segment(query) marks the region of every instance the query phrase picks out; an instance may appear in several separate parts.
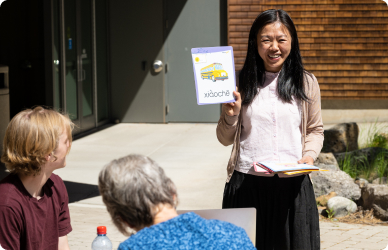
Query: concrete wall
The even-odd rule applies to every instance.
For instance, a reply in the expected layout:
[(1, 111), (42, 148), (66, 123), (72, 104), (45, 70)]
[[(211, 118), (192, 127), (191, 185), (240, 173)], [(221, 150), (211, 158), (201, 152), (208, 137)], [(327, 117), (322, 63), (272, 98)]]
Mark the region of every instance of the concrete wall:
[(331, 124), (347, 122), (367, 123), (380, 122), (388, 122), (388, 100), (322, 100), (322, 116), (324, 124)]

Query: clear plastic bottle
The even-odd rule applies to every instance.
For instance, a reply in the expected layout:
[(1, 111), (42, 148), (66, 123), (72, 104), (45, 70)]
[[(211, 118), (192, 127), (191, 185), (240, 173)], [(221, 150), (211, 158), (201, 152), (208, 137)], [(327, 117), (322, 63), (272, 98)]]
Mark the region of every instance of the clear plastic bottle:
[(106, 227), (104, 226), (98, 226), (97, 229), (97, 236), (92, 243), (92, 250), (112, 250), (112, 244), (108, 237), (106, 235)]

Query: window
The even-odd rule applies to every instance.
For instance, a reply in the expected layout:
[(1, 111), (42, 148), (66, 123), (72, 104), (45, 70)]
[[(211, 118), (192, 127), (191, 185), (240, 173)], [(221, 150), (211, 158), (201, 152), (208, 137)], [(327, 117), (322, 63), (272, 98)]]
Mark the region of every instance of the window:
[(222, 64), (216, 64), (215, 67), (215, 69), (219, 70), (223, 70)]

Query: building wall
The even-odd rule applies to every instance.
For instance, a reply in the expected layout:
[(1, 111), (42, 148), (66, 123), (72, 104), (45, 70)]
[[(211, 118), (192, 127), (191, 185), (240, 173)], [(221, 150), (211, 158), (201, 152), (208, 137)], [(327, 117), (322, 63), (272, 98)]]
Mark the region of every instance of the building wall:
[[(121, 122), (217, 122), (220, 114), (220, 105), (197, 105), (191, 53), (191, 48), (220, 46), (226, 44), (226, 1), (218, 0), (207, 1), (203, 0), (149, 0), (145, 1), (110, 1), (110, 55), (112, 106), (112, 117)], [(156, 73), (152, 67), (155, 60), (161, 60), (164, 65), (164, 70)], [(150, 9), (151, 4), (154, 8)]]
[[(249, 31), (252, 23), (258, 14), (269, 9), (282, 9), (288, 12), (295, 23), (298, 33), (301, 52), (306, 69), (310, 71), (317, 77), (321, 90), (322, 101), (328, 105), (333, 104), (338, 108), (350, 109), (357, 103), (364, 103), (365, 109), (379, 109), (387, 106), (387, 101), (382, 100), (388, 98), (388, 60), (386, 56), (388, 51), (388, 5), (380, 0), (248, 0), (228, 0), (228, 44), (234, 47), (235, 54), (236, 70), (241, 69), (245, 60)], [(372, 106), (368, 104), (368, 100), (381, 100)]]

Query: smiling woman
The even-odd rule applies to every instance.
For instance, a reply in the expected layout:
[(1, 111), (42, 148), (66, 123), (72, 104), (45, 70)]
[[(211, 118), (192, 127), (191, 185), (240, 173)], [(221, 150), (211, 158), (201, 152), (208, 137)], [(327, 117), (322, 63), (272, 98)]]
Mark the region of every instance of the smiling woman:
[(257, 36), (258, 46), (258, 52), (260, 56), (263, 60), (266, 71), (271, 72), (279, 72), (284, 62), (289, 55), (291, 50), (291, 45), (292, 39), (290, 34), (287, 29), (283, 24), (279, 22), (274, 23), (265, 26)]
[(290, 103), (294, 98), (305, 101), (308, 101), (304, 88), (305, 76), (312, 77), (312, 74), (308, 72), (304, 69), (300, 52), (297, 32), (290, 16), (284, 10), (269, 10), (260, 14), (256, 19), (252, 25), (249, 36), (248, 49), (246, 60), (240, 75), (240, 79), (239, 90), (244, 97), (242, 105), (250, 104), (258, 92), (258, 87), (263, 86), (265, 79), (265, 71), (270, 72), (279, 72), (277, 87), (276, 91), (282, 101)]
[(223, 208), (234, 208), (255, 207), (257, 212), (256, 231), (256, 248), (261, 249), (320, 249), (319, 223), (313, 188), (308, 176), (301, 174), (288, 178), (284, 175), (265, 174), (254, 170), (252, 163), (261, 161), (278, 162), (286, 161), (312, 164), (322, 148), (323, 138), (323, 127), (321, 115), (319, 86), (315, 77), (304, 69), (299, 49), (298, 39), (295, 27), (289, 15), (284, 10), (267, 10), (259, 15), (252, 25), (249, 36), (247, 56), (239, 77), (238, 91), (233, 92), (237, 100), (233, 103), (222, 104), (222, 113), (217, 126), (217, 137), (224, 146), (234, 144), (227, 168), (228, 176), (224, 191)]

